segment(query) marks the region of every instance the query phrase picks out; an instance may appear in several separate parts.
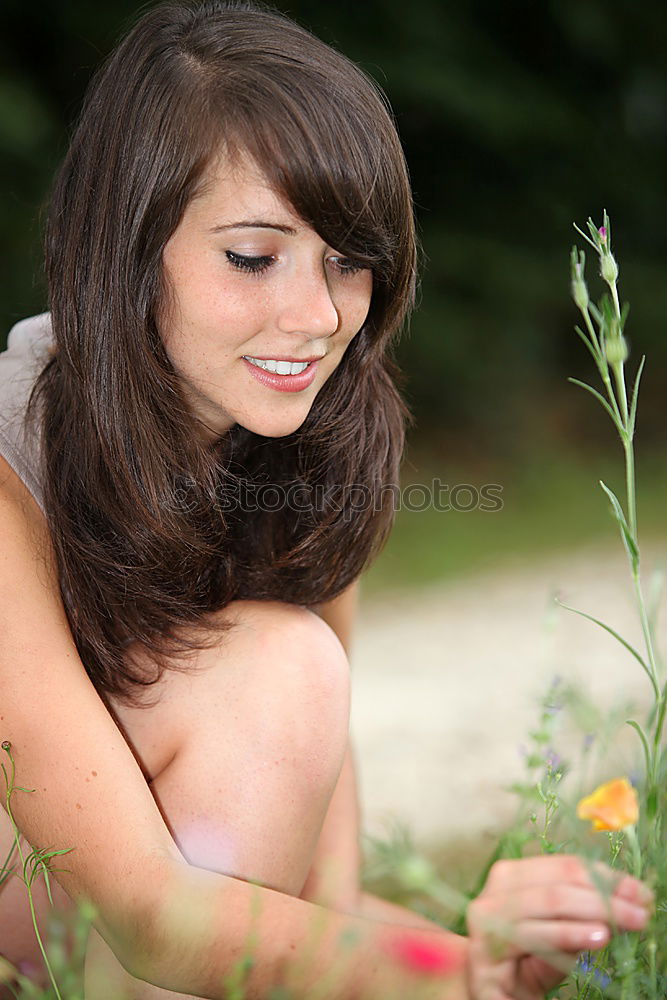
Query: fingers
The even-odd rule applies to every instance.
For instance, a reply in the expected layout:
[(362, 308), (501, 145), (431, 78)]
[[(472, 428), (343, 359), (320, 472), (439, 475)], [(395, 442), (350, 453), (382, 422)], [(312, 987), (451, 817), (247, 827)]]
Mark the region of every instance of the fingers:
[[(545, 884), (517, 890), (508, 900), (503, 897), (502, 911), (506, 919), (520, 919), (525, 916), (538, 919), (572, 920), (586, 922), (595, 921), (611, 925), (621, 930), (640, 930), (646, 925), (649, 914), (646, 906), (615, 894), (606, 900), (593, 888), (583, 886), (562, 884)], [(489, 894), (487, 905), (494, 911), (494, 894)]]
[(653, 891), (647, 885), (628, 875), (622, 874), (614, 890), (614, 895), (616, 896), (652, 909), (655, 899)]
[[(490, 954), (498, 958), (526, 954), (547, 954), (557, 951), (570, 955), (580, 950), (599, 948), (609, 940), (610, 930), (639, 931), (645, 926), (650, 915), (641, 884), (632, 879), (617, 881), (617, 891), (604, 898), (577, 859), (565, 859), (567, 863), (538, 866), (528, 863), (534, 861), (556, 861), (555, 855), (544, 859), (526, 859), (526, 864), (515, 862), (513, 866), (524, 871), (494, 873), (495, 877), (490, 878), (482, 895), (472, 902), (468, 910), (468, 925), (470, 934), (488, 938)], [(535, 878), (539, 874), (541, 881), (531, 883), (526, 877), (527, 872)], [(553, 881), (553, 870), (560, 874), (561, 880)], [(566, 873), (575, 881), (564, 881)]]
[[(570, 921), (526, 919), (514, 925), (513, 929), (512, 940), (506, 942), (507, 954), (516, 957), (523, 955), (536, 955), (549, 962), (552, 967), (567, 971), (571, 963), (569, 957), (585, 950), (598, 950), (608, 943), (610, 936), (609, 928), (603, 922), (587, 921)], [(564, 962), (561, 956), (568, 956)]]
[(565, 882), (573, 884), (589, 886), (595, 884), (601, 889), (611, 890), (630, 877), (612, 870), (601, 862), (588, 862), (574, 855), (551, 854), (515, 860), (501, 860), (492, 866), (487, 882), (487, 889), (504, 889), (517, 888), (523, 885), (542, 884), (550, 882)]
[(642, 907), (652, 907), (655, 898), (650, 888), (638, 880), (622, 872), (615, 872), (602, 862), (588, 862), (573, 855), (547, 855), (517, 860), (506, 860), (498, 862), (492, 867), (484, 891), (494, 893), (512, 893), (533, 886), (566, 885), (592, 889), (605, 899), (618, 898)]
[(565, 974), (569, 969), (572, 956), (583, 950), (598, 950), (608, 943), (610, 936), (609, 926), (602, 920), (554, 919), (525, 915), (518, 919), (510, 920), (501, 912), (494, 912), (494, 907), (481, 905), (470, 910), (468, 922), (470, 937), (483, 941), (483, 953), (491, 963), (503, 961), (509, 958), (517, 959), (527, 955), (537, 955)]
[(500, 862), (493, 866), (482, 894), (469, 905), (467, 918), (470, 940), (469, 972), (474, 1000), (530, 1000), (536, 988), (540, 997), (538, 979), (548, 982), (550, 988), (568, 973), (578, 952), (598, 950), (607, 944), (614, 931), (638, 931), (646, 925), (653, 902), (653, 893), (639, 881), (627, 875), (613, 871), (601, 863), (589, 863), (570, 855), (550, 855), (540, 857)]

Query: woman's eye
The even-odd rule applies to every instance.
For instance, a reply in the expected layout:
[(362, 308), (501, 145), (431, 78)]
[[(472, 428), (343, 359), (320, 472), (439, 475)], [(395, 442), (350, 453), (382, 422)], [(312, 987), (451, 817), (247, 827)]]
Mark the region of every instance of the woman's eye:
[(351, 258), (341, 257), (336, 257), (331, 259), (335, 268), (339, 273), (345, 276), (351, 276), (356, 274), (363, 270), (367, 269), (367, 265)]
[(239, 254), (232, 251), (226, 251), (226, 256), (232, 266), (239, 270), (248, 272), (254, 274), (259, 274), (266, 270), (274, 261), (273, 256), (251, 256)]

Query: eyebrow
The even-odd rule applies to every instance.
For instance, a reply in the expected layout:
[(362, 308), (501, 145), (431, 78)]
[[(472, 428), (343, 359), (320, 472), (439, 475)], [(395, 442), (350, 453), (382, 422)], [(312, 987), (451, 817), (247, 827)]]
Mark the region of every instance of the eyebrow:
[(211, 228), (211, 232), (215, 233), (233, 229), (253, 228), (274, 230), (289, 235), (296, 235), (296, 229), (290, 226), (261, 220), (242, 220), (233, 223), (217, 225)]

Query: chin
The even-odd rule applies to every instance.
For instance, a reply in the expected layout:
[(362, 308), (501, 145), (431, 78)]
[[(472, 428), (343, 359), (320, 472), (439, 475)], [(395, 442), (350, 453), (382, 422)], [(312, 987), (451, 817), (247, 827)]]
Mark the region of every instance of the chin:
[(303, 424), (306, 418), (305, 414), (300, 420), (296, 419), (281, 421), (270, 420), (264, 421), (239, 421), (240, 425), (253, 433), (263, 437), (276, 439), (286, 437), (297, 431)]

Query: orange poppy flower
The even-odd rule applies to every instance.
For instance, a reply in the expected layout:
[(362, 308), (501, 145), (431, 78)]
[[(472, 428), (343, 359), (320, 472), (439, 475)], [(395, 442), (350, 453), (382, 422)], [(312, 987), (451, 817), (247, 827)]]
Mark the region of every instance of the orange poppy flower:
[(577, 807), (577, 816), (582, 819), (591, 821), (594, 830), (618, 831), (635, 824), (638, 818), (639, 810), (638, 800), (636, 791), (626, 778), (618, 778), (605, 783), (596, 788), (592, 794), (580, 800)]

